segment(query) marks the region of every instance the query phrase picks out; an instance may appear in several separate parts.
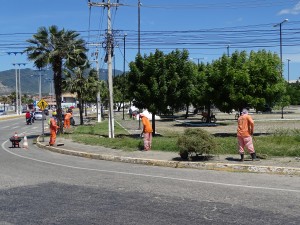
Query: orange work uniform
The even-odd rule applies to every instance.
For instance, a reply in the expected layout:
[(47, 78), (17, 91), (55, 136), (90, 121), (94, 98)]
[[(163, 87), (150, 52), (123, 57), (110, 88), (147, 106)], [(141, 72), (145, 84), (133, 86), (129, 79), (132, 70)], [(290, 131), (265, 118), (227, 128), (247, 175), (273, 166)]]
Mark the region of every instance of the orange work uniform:
[(239, 152), (240, 154), (244, 154), (244, 149), (245, 147), (248, 149), (249, 153), (255, 153), (253, 142), (251, 135), (253, 134), (254, 128), (254, 122), (250, 115), (246, 114), (242, 114), (238, 119), (238, 125), (237, 132), (238, 144)]
[(64, 128), (70, 128), (70, 120), (72, 116), (73, 115), (69, 112), (67, 112), (64, 117)]
[(53, 117), (51, 118), (50, 119), (50, 138), (49, 145), (52, 146), (55, 144), (56, 140), (56, 135), (58, 127), (56, 121), (57, 120)]
[(153, 130), (150, 122), (148, 118), (142, 114), (140, 115), (143, 125), (144, 142), (144, 150), (148, 151), (149, 150), (151, 149), (152, 141), (152, 134)]

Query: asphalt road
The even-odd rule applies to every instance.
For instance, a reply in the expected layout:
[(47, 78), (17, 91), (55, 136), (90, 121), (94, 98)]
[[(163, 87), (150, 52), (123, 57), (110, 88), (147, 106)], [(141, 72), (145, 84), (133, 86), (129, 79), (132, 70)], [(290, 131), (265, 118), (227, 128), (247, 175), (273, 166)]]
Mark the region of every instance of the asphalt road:
[[(33, 138), (42, 133), (41, 121), (37, 121), (32, 125), (25, 125), (25, 118), (0, 121), (1, 132), (0, 139), (1, 144), (0, 155), (0, 224), (127, 224), (171, 224), (240, 224), (300, 224), (300, 177), (261, 174), (220, 172), (188, 169), (177, 169), (94, 160), (58, 154), (37, 148), (32, 142)], [(17, 148), (10, 148), (11, 144), (8, 138), (13, 135), (16, 130), (19, 134), (25, 132), (29, 141), (29, 149)]]

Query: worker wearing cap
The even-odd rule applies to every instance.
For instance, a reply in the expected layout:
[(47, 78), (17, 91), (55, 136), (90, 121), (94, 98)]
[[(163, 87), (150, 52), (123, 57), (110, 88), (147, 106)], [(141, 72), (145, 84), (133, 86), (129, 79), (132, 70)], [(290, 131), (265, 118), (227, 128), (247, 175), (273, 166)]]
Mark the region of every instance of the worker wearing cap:
[(141, 118), (143, 124), (143, 128), (144, 142), (144, 150), (147, 151), (151, 149), (152, 141), (152, 134), (153, 130), (149, 120), (142, 112), (140, 115), (140, 119)]
[(252, 158), (252, 160), (256, 160), (256, 154), (254, 149), (252, 136), (254, 131), (254, 122), (251, 116), (249, 114), (248, 116), (248, 111), (247, 109), (243, 109), (241, 115), (238, 119), (237, 137), (238, 141), (238, 149), (241, 157), (241, 161), (244, 161), (244, 148), (246, 147)]
[(56, 140), (56, 134), (59, 127), (57, 125), (56, 120), (57, 112), (53, 111), (55, 112), (52, 112), (52, 117), (50, 119), (50, 138), (49, 145), (52, 146), (55, 144)]

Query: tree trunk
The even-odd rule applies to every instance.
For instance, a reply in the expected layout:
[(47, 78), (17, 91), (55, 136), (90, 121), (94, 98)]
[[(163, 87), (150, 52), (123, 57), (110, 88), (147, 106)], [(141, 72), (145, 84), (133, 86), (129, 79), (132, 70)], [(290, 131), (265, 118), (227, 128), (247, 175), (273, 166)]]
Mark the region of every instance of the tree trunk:
[(186, 110), (185, 119), (187, 119), (189, 110), (189, 106), (187, 104), (186, 106)]
[(53, 62), (52, 67), (54, 75), (53, 73), (53, 75), (55, 91), (56, 103), (57, 116), (59, 129), (59, 133), (63, 133), (62, 118), (62, 111), (61, 107), (62, 95), (62, 85), (61, 87), (62, 81), (62, 60), (59, 58), (58, 58)]
[(83, 125), (83, 101), (81, 95), (81, 93), (79, 92), (77, 92), (79, 103), (79, 109), (80, 121), (80, 125)]

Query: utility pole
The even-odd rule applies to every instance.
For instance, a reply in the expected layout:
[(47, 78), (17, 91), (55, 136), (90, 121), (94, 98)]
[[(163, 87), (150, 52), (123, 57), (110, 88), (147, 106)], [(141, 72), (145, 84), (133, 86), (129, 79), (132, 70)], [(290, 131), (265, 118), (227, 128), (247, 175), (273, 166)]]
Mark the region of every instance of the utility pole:
[[(141, 4), (140, 0), (138, 0), (138, 55), (140, 55), (140, 8)], [(140, 131), (141, 127), (141, 120), (139, 115), (139, 121), (138, 126), (139, 124), (138, 128)], [(141, 113), (140, 110), (139, 108), (139, 113)]]
[(287, 20), (289, 19), (287, 19), (283, 20), (283, 21), (279, 23), (274, 25), (273, 27), (275, 27), (279, 26), (280, 34), (280, 56), (281, 64), (280, 71), (281, 69), (280, 73), (281, 71), (281, 76), (283, 76), (283, 68), (282, 53), (282, 24), (289, 21)]
[[(126, 49), (126, 38), (127, 34), (125, 33), (123, 38), (124, 50), (123, 69), (123, 75), (125, 80), (125, 72), (126, 56), (126, 51), (125, 53)], [(125, 94), (124, 91), (125, 93), (124, 82), (122, 86), (123, 86), (123, 120), (125, 120), (124, 113), (125, 115), (124, 109), (125, 111), (125, 107), (124, 100), (125, 102), (124, 97)]]
[(140, 8), (141, 4), (140, 0), (138, 0), (138, 54), (140, 54)]
[(106, 52), (107, 60), (108, 74), (109, 94), (109, 138), (114, 138), (114, 123), (113, 102), (113, 94), (112, 65), (112, 49), (113, 40), (111, 26), (111, 7), (116, 7), (120, 5), (119, 3), (110, 3), (110, 0), (107, 0), (107, 3), (101, 2), (103, 3), (94, 3), (89, 1), (87, 5), (92, 6), (107, 7), (108, 11), (107, 12), (107, 31)]

